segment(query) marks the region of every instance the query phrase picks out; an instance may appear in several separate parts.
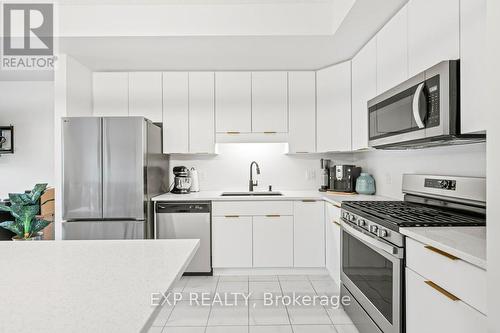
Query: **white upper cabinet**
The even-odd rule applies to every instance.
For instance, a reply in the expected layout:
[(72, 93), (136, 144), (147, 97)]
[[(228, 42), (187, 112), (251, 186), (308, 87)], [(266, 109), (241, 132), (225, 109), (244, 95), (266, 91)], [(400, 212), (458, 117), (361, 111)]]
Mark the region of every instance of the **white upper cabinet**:
[(128, 87), (129, 91), (129, 116), (142, 116), (154, 122), (162, 122), (162, 72), (131, 72), (129, 75)]
[(375, 97), (377, 93), (377, 75), (376, 71), (377, 65), (377, 40), (374, 38), (364, 46), (352, 60), (352, 150), (368, 149), (368, 108), (367, 104), (369, 100)]
[[(407, 4), (378, 32), (377, 37), (377, 95), (389, 89), (404, 81), (408, 78), (408, 15)], [(427, 20), (426, 22), (421, 25), (427, 24)]]
[(289, 129), (289, 152), (294, 153), (311, 153), (316, 151), (316, 76), (315, 72), (299, 71), (301, 72), (288, 72), (288, 81)]
[(459, 42), (460, 7), (459, 0), (409, 0), (408, 5), (408, 45), (409, 77), (410, 77), (444, 60), (459, 59)]
[(486, 130), (487, 120), (487, 107), (483, 102), (487, 99), (482, 95), (485, 90), (480, 88), (477, 82), (482, 82), (486, 74), (485, 62), (486, 52), (485, 36), (486, 32), (486, 0), (461, 0), (460, 35), (461, 46), (460, 53), (460, 71), (461, 81), (460, 85), (461, 93), (461, 133), (468, 133), (481, 132)]
[(252, 132), (257, 133), (270, 133), (268, 132), (283, 133), (288, 132), (288, 105), (287, 82), (287, 72), (252, 72)]
[(164, 153), (189, 153), (189, 108), (188, 85), (188, 72), (163, 72), (163, 147)]
[(93, 75), (93, 115), (98, 116), (129, 116), (128, 102), (128, 73), (118, 72), (95, 72)]
[(317, 152), (342, 151), (351, 151), (351, 62), (347, 61), (321, 70), (317, 72)]
[(217, 72), (215, 75), (215, 99), (216, 121), (216, 131), (220, 133), (231, 132), (250, 133), (252, 130), (251, 123), (252, 119), (251, 98), (251, 72)]
[(189, 73), (189, 153), (214, 153), (215, 145), (215, 122), (214, 99), (214, 72), (198, 72), (194, 73)]

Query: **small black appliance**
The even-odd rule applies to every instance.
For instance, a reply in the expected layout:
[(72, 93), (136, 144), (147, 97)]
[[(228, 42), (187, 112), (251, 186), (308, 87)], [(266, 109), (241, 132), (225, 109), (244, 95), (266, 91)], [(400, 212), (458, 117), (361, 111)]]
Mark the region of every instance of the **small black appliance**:
[(174, 178), (174, 185), (172, 190), (171, 191), (172, 193), (181, 194), (185, 194), (190, 193), (191, 183), (191, 179), (189, 175), (189, 170), (187, 167), (183, 166), (177, 166), (173, 168)]
[(361, 172), (361, 167), (357, 167), (353, 165), (336, 165), (330, 168), (330, 181), (329, 185), (331, 191), (340, 192), (355, 192), (356, 180), (359, 176)]

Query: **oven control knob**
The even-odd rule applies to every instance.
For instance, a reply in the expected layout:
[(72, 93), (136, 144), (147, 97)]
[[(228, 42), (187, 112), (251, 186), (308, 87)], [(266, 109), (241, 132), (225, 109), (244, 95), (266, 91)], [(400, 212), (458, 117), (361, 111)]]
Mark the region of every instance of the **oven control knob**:
[(359, 219), (357, 223), (358, 226), (362, 227), (366, 227), (367, 224), (365, 220), (363, 219)]
[(349, 220), (349, 221), (354, 222), (356, 222), (356, 216), (351, 214), (350, 213)]
[(370, 232), (376, 234), (377, 234), (378, 230), (378, 227), (375, 225), (371, 225), (370, 228)]
[(378, 232), (378, 236), (381, 237), (388, 237), (388, 235), (389, 235), (387, 230), (383, 229), (379, 229)]

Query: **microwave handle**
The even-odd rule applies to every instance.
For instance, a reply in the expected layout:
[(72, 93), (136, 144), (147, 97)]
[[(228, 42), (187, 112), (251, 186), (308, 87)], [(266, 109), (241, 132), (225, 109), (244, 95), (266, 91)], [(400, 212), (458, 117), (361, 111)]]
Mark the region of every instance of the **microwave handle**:
[(425, 128), (425, 126), (420, 115), (420, 97), (423, 92), (424, 84), (426, 83), (422, 82), (423, 83), (419, 84), (417, 88), (413, 97), (412, 109), (414, 118), (419, 129), (420, 128), (421, 129)]

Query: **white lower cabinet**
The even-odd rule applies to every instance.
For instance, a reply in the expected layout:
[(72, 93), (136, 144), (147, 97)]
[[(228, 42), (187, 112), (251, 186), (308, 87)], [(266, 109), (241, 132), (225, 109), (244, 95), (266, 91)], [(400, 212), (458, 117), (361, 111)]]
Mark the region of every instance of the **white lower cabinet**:
[(213, 265), (216, 268), (233, 268), (252, 267), (252, 217), (230, 216), (225, 217), (213, 217), (212, 221)]
[[(325, 267), (325, 210), (323, 201), (308, 200), (298, 201), (268, 201), (250, 200), (248, 201), (217, 201), (212, 203), (212, 244), (213, 264), (214, 268), (316, 268)], [(336, 241), (336, 248), (338, 254), (340, 243)], [(340, 257), (336, 259), (336, 267), (339, 267)]]
[(331, 276), (337, 284), (340, 284), (340, 273), (341, 269), (340, 264), (341, 260), (340, 253), (340, 240), (341, 234), (340, 223), (341, 209), (333, 204), (326, 202), (325, 207), (326, 241), (326, 267)]
[[(437, 285), (432, 281), (426, 279), (409, 268), (406, 268), (406, 333), (432, 333), (451, 332), (456, 333), (487, 332), (487, 320), (486, 316), (468, 305), (453, 295), (448, 293), (444, 286)], [(464, 281), (464, 283), (475, 283), (475, 281)]]
[(325, 233), (324, 202), (312, 200), (294, 201), (294, 267), (325, 267)]
[(253, 216), (253, 267), (293, 267), (293, 216), (288, 216), (271, 215), (267, 216)]

